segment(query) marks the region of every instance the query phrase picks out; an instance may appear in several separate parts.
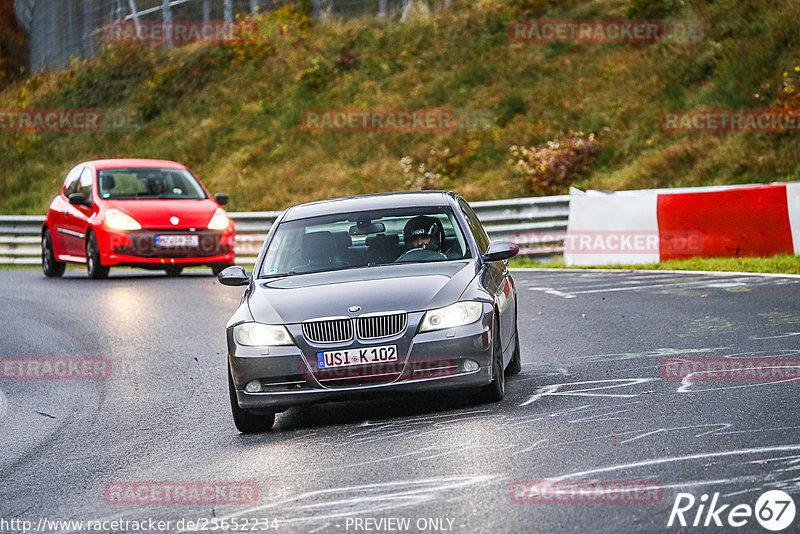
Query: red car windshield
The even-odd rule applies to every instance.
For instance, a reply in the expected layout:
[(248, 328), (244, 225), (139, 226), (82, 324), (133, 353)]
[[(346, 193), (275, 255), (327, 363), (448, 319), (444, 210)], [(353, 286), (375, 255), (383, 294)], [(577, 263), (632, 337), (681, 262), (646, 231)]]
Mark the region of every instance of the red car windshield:
[(170, 199), (207, 199), (206, 193), (191, 173), (182, 169), (142, 168), (120, 168), (99, 170), (98, 181), (100, 197), (104, 199), (117, 200), (126, 200), (130, 199), (143, 200)]

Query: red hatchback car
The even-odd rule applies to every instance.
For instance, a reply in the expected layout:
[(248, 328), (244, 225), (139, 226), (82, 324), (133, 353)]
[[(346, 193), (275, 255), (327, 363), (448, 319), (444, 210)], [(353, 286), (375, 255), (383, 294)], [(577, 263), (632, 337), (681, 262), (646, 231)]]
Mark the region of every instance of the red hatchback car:
[(139, 267), (166, 271), (168, 275), (178, 275), (185, 266), (210, 265), (215, 275), (234, 263), (234, 225), (220, 206), (228, 202), (227, 195), (219, 194), (212, 198), (202, 184), (185, 166), (171, 161), (140, 159), (115, 159), (83, 162), (69, 172), (60, 193), (51, 203), (42, 231), (42, 268), (47, 277), (62, 277), (67, 263), (86, 264), (90, 279), (106, 278), (112, 266)]

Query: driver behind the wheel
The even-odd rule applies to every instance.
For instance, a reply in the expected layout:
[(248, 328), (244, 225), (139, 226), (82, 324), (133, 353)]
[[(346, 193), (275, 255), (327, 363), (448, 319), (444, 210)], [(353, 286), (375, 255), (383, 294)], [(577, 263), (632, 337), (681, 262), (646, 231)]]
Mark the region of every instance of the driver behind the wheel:
[(442, 238), (442, 231), (441, 224), (437, 219), (426, 216), (418, 216), (409, 220), (406, 224), (403, 232), (405, 245), (409, 250), (416, 249), (423, 249), (441, 252)]
[(163, 179), (159, 175), (149, 174), (147, 180), (147, 185), (148, 193), (153, 196), (159, 196), (164, 193), (165, 188)]

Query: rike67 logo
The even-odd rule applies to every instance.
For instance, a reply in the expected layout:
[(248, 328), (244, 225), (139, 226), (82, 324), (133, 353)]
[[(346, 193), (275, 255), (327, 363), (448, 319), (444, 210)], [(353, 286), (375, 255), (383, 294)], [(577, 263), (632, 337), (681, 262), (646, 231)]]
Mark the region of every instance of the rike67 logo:
[(754, 508), (747, 504), (721, 504), (719, 501), (720, 493), (714, 493), (709, 503), (709, 495), (703, 494), (698, 500), (691, 493), (678, 493), (672, 508), (667, 525), (671, 527), (676, 523), (681, 526), (706, 527), (710, 526), (739, 528), (747, 525), (751, 526), (747, 531), (752, 531), (752, 522), (754, 515), (757, 522), (765, 529), (776, 532), (781, 531), (792, 525), (796, 514), (796, 509), (794, 501), (790, 495), (780, 490), (771, 490), (760, 495), (755, 504)]

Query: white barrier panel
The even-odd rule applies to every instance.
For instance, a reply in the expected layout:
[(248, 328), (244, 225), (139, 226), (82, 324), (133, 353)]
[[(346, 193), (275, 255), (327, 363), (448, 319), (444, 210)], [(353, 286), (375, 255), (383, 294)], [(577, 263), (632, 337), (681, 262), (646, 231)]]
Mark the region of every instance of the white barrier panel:
[(573, 188), (570, 192), (570, 209), (567, 234), (565, 241), (564, 261), (567, 266), (618, 265), (658, 263), (660, 258), (658, 225), (657, 218), (657, 194), (635, 192), (613, 193), (592, 192), (586, 193)]
[(800, 255), (800, 182), (786, 183), (788, 213), (792, 235), (794, 251), (795, 255)]

